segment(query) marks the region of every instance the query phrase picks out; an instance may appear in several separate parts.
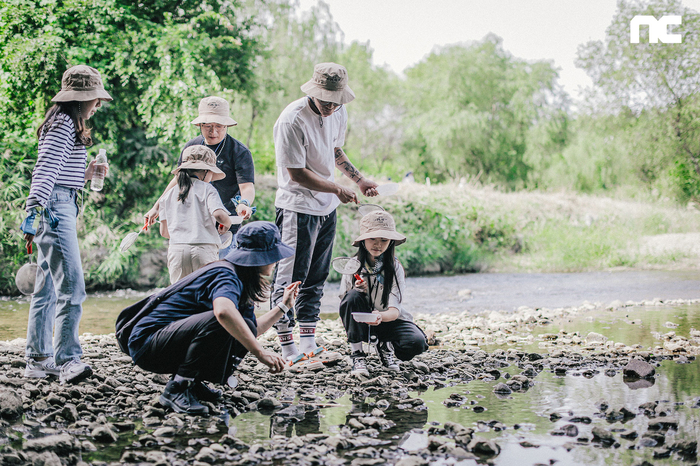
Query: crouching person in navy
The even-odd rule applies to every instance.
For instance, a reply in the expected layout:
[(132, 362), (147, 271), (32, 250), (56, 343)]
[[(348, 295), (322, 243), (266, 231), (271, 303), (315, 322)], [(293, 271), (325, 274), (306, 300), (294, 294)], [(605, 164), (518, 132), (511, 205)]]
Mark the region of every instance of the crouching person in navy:
[(209, 387), (205, 381), (235, 386), (233, 372), (241, 358), (249, 351), (273, 373), (282, 372), (286, 362), (278, 355), (262, 348), (256, 339), (257, 335), (265, 332), (292, 306), (298, 293), (299, 281), (285, 287), (283, 298), (278, 305), (256, 320), (253, 304), (267, 299), (270, 285), (264, 277), (271, 276), (275, 265), (279, 260), (293, 255), (294, 250), (282, 242), (278, 228), (273, 223), (257, 221), (249, 224), (240, 229), (236, 237), (236, 246), (224, 259), (210, 264), (189, 275), (162, 291), (122, 311), (117, 321), (117, 338), (122, 349), (132, 357), (134, 363), (146, 371), (173, 374), (160, 398), (160, 403), (179, 413), (195, 415), (208, 414), (208, 409), (201, 401), (214, 402), (222, 396), (222, 391)]

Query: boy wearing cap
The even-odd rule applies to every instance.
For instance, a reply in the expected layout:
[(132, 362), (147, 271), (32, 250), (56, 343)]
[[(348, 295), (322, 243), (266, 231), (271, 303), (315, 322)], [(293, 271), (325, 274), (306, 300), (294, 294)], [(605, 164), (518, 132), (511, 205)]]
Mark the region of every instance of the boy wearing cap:
[[(300, 87), (308, 95), (289, 104), (280, 115), (273, 129), (277, 168), (278, 188), (275, 201), (277, 226), (281, 229), (283, 241), (296, 249), (295, 255), (279, 262), (275, 275), (271, 302), (273, 306), (280, 300), (285, 286), (296, 281), (302, 281), (295, 315), (288, 313), (275, 325), (282, 348), (282, 356), (291, 360), (301, 353), (309, 354), (316, 349), (315, 335), (324, 283), (329, 272), (336, 225), (336, 207), (341, 203), (358, 202), (354, 191), (334, 182), (335, 167), (356, 183), (365, 196), (376, 196), (377, 184), (364, 177), (352, 164), (342, 149), (347, 125), (347, 113), (343, 105), (353, 100), (355, 95), (348, 85), (347, 71), (343, 66), (333, 63), (322, 63), (315, 66), (312, 79)], [(292, 333), (296, 318), (300, 324), (300, 348), (294, 343)]]
[[(214, 96), (202, 98), (199, 104), (198, 117), (190, 123), (199, 127), (201, 134), (185, 144), (183, 150), (194, 145), (203, 145), (214, 151), (216, 158), (216, 165), (225, 175), (224, 179), (212, 181), (212, 185), (218, 192), (224, 207), (231, 213), (240, 216), (245, 220), (249, 219), (252, 214), (251, 206), (255, 198), (254, 175), (254, 165), (251, 153), (247, 147), (239, 141), (227, 134), (227, 128), (238, 124), (231, 118), (229, 104), (225, 99)], [(159, 200), (146, 215), (149, 225), (154, 223), (159, 213)], [(220, 249), (219, 258), (223, 258), (231, 247)], [(177, 181), (173, 179), (166, 188), (165, 193), (176, 185)], [(240, 225), (233, 225), (230, 230), (235, 234)], [(178, 166), (182, 163), (183, 157), (182, 153), (178, 161)]]

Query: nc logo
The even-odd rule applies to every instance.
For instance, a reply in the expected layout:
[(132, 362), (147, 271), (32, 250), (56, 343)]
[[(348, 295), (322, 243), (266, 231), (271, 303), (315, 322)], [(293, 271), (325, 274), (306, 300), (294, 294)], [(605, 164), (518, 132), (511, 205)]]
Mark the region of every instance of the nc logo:
[(640, 40), (640, 26), (643, 24), (649, 26), (649, 43), (657, 43), (660, 41), (663, 43), (682, 43), (682, 36), (679, 34), (669, 34), (667, 28), (669, 24), (680, 25), (682, 22), (682, 16), (664, 16), (657, 21), (654, 16), (638, 15), (633, 17), (630, 23), (630, 42), (637, 44)]

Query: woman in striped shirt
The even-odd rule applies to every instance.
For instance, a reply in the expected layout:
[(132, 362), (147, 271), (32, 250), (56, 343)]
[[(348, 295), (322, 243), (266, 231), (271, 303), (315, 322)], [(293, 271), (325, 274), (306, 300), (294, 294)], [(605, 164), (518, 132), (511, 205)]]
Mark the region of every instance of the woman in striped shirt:
[(67, 70), (63, 75), (61, 91), (51, 100), (56, 103), (50, 108), (38, 130), (38, 159), (32, 174), (32, 181), (26, 207), (29, 216), (21, 226), (28, 249), (34, 241), (38, 247), (38, 265), (49, 274), (43, 287), (33, 294), (30, 307), (27, 336), (25, 377), (42, 378), (51, 375), (59, 377), (61, 383), (76, 383), (93, 374), (91, 367), (81, 361), (82, 351), (78, 336), (79, 323), (86, 294), (77, 235), (77, 193), (97, 170), (106, 173), (107, 165), (96, 166), (93, 159), (86, 168), (87, 152), (85, 147), (93, 144), (86, 122), (101, 105), (101, 101), (112, 101), (111, 97), (105, 90), (98, 70), (85, 65), (78, 65)]

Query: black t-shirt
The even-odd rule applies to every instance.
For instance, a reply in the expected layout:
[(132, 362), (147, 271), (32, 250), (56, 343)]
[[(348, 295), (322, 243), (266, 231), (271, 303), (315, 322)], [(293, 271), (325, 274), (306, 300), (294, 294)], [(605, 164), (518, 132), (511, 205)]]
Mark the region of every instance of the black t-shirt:
[[(225, 178), (211, 183), (219, 193), (223, 204), (230, 213), (235, 215), (236, 211), (232, 199), (240, 193), (239, 184), (244, 183), (254, 183), (254, 165), (251, 153), (245, 145), (227, 134), (224, 140), (223, 147), (219, 147), (220, 152), (217, 156), (217, 167), (227, 174)], [(200, 135), (186, 143), (183, 149), (193, 145), (200, 145), (204, 144), (204, 137)], [(217, 145), (210, 146), (206, 145), (217, 154)], [(182, 153), (178, 160), (178, 167), (182, 162)]]
[(161, 302), (147, 315), (142, 318), (133, 329), (128, 344), (130, 353), (136, 361), (140, 357), (144, 345), (150, 336), (162, 328), (172, 323), (200, 313), (213, 310), (213, 301), (219, 297), (225, 297), (231, 300), (240, 312), (243, 318), (257, 324), (253, 306), (240, 302), (242, 291), (242, 283), (234, 271), (223, 267), (211, 269), (195, 279), (186, 287)]

